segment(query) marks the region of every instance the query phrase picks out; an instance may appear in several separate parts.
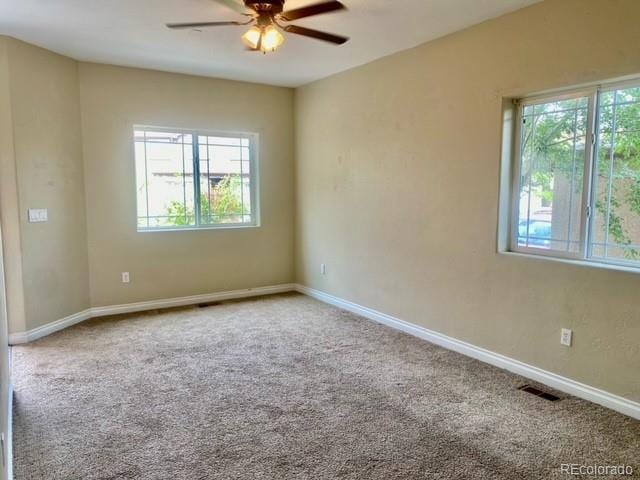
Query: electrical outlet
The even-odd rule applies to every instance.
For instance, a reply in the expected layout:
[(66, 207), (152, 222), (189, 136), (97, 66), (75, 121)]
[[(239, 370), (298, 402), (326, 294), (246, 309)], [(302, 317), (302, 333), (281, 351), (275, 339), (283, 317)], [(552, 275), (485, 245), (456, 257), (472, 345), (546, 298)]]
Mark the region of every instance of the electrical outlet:
[(572, 330), (563, 328), (561, 331), (561, 338), (560, 343), (565, 346), (569, 346), (570, 347), (572, 343)]
[(326, 275), (326, 265), (323, 263), (321, 263), (320, 267), (320, 271), (322, 275)]
[(122, 272), (122, 283), (130, 283), (130, 276), (129, 272)]

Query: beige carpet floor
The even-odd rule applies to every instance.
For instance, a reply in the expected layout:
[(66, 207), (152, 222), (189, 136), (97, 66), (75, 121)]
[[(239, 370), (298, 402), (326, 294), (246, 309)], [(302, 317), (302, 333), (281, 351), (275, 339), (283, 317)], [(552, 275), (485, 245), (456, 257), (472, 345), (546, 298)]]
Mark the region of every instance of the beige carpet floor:
[(516, 389), (527, 380), (296, 294), (219, 304), (205, 308), (185, 308), (92, 320), (13, 350), (15, 396), (14, 417), (15, 477), (20, 480), (125, 479), (274, 479), (351, 479), (374, 480), (407, 479), (500, 479), (504, 480), (570, 478), (559, 471), (561, 463), (629, 465), (640, 471), (640, 422), (570, 396), (554, 403)]

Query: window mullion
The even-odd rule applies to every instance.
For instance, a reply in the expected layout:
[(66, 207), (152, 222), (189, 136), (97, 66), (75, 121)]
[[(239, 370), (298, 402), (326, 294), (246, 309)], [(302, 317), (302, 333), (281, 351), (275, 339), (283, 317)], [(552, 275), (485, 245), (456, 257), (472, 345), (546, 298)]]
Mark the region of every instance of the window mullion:
[(583, 213), (583, 222), (581, 234), (581, 238), (583, 249), (583, 258), (588, 259), (591, 255), (592, 248), (591, 241), (593, 227), (596, 196), (595, 193), (595, 177), (597, 170), (598, 119), (599, 91), (596, 89), (590, 97), (589, 103), (588, 120), (588, 131), (585, 145), (586, 147), (584, 185), (585, 199)]
[(200, 189), (200, 172), (199, 149), (198, 132), (192, 132), (193, 161), (194, 191), (194, 204), (195, 226), (201, 226)]

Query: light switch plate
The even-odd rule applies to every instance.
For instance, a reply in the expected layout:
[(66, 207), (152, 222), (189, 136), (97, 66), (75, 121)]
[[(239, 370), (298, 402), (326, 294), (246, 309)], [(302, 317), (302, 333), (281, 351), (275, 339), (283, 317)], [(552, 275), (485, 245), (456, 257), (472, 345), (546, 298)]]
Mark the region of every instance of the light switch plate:
[(561, 331), (561, 343), (562, 345), (570, 347), (572, 343), (572, 330), (564, 328), (562, 328)]
[(48, 213), (47, 209), (28, 209), (28, 220), (30, 223), (47, 222), (48, 220)]

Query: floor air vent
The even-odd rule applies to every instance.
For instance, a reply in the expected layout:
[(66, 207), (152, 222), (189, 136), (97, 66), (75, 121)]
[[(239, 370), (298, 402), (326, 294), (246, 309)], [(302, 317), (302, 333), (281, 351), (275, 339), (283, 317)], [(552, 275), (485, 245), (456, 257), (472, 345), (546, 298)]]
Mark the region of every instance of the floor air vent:
[(205, 308), (213, 306), (216, 306), (220, 304), (219, 302), (210, 302), (206, 303), (203, 303), (197, 304), (197, 307), (200, 308)]
[(547, 392), (545, 392), (529, 385), (529, 383), (517, 388), (520, 390), (553, 402), (561, 400), (561, 398)]

